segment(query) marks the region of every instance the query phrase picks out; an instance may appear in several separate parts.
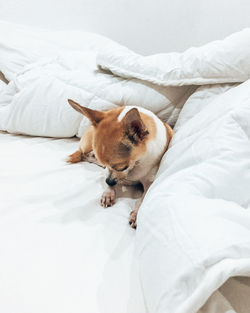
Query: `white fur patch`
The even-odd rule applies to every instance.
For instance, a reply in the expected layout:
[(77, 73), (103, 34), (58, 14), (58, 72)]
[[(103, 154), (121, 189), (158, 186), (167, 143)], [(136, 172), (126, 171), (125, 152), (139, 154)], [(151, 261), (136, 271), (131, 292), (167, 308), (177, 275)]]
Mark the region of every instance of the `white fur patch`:
[(122, 192), (123, 192), (127, 191), (127, 187), (123, 185), (122, 186)]
[(119, 114), (118, 119), (119, 122), (125, 117), (126, 113), (130, 111), (131, 109), (136, 108), (138, 109), (138, 111), (148, 115), (152, 117), (156, 117), (154, 113), (148, 110), (141, 107), (135, 106), (125, 106), (122, 112)]
[(141, 170), (147, 175), (148, 173), (160, 160), (166, 147), (167, 138), (166, 129), (163, 123), (158, 117), (153, 114), (152, 116), (154, 119), (156, 126), (156, 137), (147, 141), (147, 150), (145, 154), (140, 158), (140, 163), (142, 164), (142, 168)]

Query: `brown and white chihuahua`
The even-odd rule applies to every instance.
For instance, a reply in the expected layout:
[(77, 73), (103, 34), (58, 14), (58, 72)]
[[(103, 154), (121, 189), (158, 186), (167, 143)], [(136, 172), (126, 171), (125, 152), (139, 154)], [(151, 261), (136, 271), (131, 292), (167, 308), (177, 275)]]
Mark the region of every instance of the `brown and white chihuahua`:
[(138, 210), (146, 192), (153, 181), (163, 155), (167, 149), (173, 134), (171, 127), (158, 118), (155, 114), (148, 110), (140, 107), (130, 106), (125, 106), (102, 112), (84, 107), (69, 98), (68, 102), (73, 108), (84, 115), (90, 120), (91, 124), (80, 140), (79, 150), (69, 156), (66, 162), (75, 163), (82, 161), (87, 161), (107, 168), (108, 174), (106, 180), (108, 186), (106, 191), (102, 195), (100, 204), (104, 207), (112, 206), (115, 202), (116, 193), (114, 188), (115, 184), (132, 185), (140, 183), (143, 185), (144, 192), (139, 204), (130, 214), (129, 224), (135, 229), (137, 225), (136, 221)]

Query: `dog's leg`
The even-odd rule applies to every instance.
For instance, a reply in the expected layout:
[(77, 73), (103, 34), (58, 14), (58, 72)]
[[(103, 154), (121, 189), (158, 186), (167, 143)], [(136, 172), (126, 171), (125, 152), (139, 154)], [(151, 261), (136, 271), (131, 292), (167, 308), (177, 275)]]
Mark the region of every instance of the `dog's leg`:
[(67, 163), (73, 163), (71, 164), (77, 163), (83, 161), (90, 162), (88, 163), (93, 163), (99, 166), (104, 167), (104, 166), (99, 163), (97, 159), (96, 159), (93, 151), (91, 151), (87, 153), (83, 153), (82, 151), (78, 150), (77, 151), (70, 155), (66, 160)]
[(106, 208), (113, 205), (115, 202), (115, 191), (113, 187), (108, 187), (106, 191), (104, 191), (103, 195), (102, 193), (101, 201), (101, 205), (105, 208)]
[(143, 184), (144, 192), (141, 198), (137, 204), (135, 209), (134, 210), (130, 212), (129, 225), (130, 223), (131, 227), (136, 229), (137, 225), (137, 215), (140, 207), (142, 203), (148, 189), (152, 183), (152, 182), (153, 181), (145, 179), (147, 180), (142, 180), (141, 183)]
[(71, 163), (77, 163), (81, 161), (86, 161), (90, 163), (94, 163), (98, 165), (103, 167), (98, 161), (95, 156), (92, 145), (93, 135), (93, 126), (90, 126), (80, 140), (79, 146), (79, 150), (72, 154), (67, 158), (66, 162)]
[(79, 144), (79, 149), (68, 157), (66, 160), (67, 163), (77, 163), (83, 161), (88, 161), (88, 159), (87, 157), (90, 152), (92, 152), (92, 134), (93, 130), (90, 126), (81, 138)]
[(129, 225), (130, 223), (131, 227), (136, 229), (137, 225), (137, 216), (139, 208), (143, 200), (143, 197), (139, 202), (134, 210), (130, 212)]
[(67, 163), (77, 163), (83, 160), (83, 155), (81, 151), (79, 150), (77, 150), (77, 151), (70, 155), (68, 157), (66, 160)]

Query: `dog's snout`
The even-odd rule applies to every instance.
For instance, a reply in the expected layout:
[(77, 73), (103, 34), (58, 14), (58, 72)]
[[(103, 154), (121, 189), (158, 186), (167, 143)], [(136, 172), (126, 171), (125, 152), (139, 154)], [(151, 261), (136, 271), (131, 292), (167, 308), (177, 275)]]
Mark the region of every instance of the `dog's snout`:
[(112, 177), (108, 177), (106, 180), (106, 182), (109, 186), (113, 186), (117, 184), (117, 181), (116, 180), (111, 178)]

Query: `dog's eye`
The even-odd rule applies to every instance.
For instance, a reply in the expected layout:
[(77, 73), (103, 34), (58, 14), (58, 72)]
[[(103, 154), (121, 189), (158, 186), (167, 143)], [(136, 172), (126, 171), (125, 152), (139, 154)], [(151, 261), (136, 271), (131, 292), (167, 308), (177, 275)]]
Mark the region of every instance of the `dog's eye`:
[(118, 172), (121, 172), (126, 170), (127, 168), (128, 170), (128, 166), (125, 166), (125, 167), (121, 169), (117, 169)]

